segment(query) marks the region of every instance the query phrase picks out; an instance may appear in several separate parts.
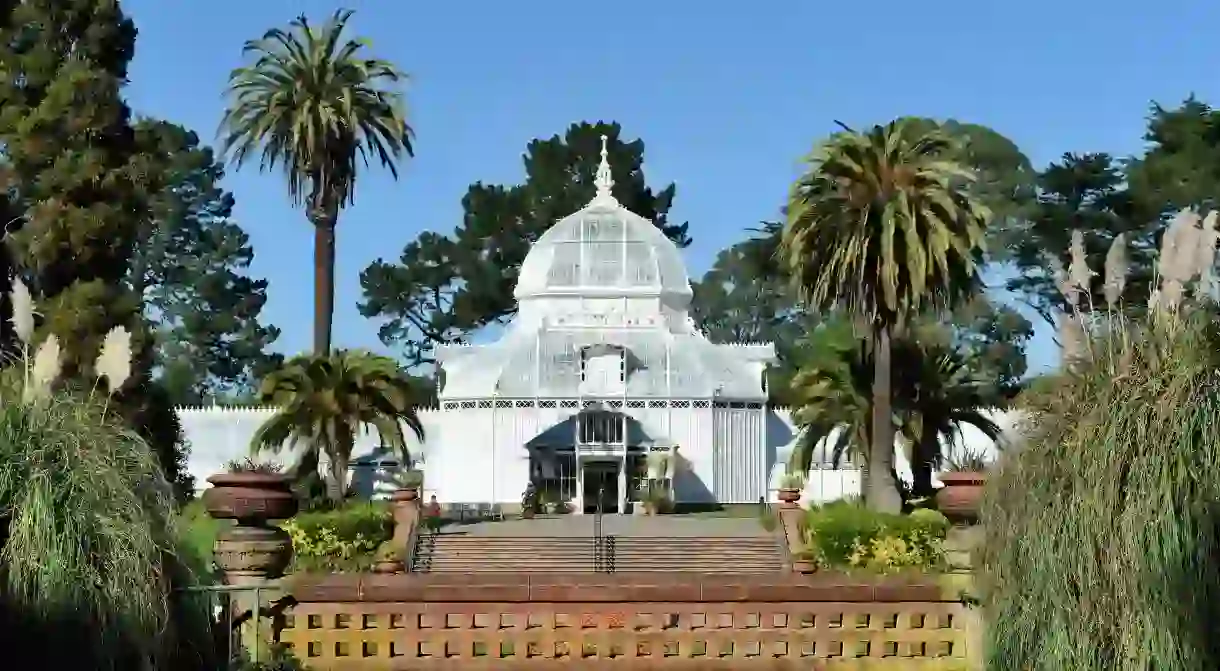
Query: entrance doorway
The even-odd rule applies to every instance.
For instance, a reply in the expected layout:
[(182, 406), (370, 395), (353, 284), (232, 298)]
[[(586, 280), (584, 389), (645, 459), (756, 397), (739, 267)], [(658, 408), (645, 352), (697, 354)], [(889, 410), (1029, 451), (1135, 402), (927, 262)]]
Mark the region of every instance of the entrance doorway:
[(583, 492), (583, 513), (596, 513), (600, 496), (602, 513), (618, 513), (619, 494), (618, 489), (619, 480), (618, 476), (620, 465), (618, 461), (590, 461), (582, 464)]

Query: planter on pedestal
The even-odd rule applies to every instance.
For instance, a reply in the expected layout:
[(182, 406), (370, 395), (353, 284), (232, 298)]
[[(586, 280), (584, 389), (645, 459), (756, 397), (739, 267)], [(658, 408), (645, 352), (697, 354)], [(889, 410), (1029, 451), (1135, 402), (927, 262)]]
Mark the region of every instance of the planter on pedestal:
[(792, 504), (800, 501), (801, 491), (799, 488), (780, 488), (778, 491), (778, 498), (781, 503)]
[(217, 474), (207, 479), (214, 486), (203, 493), (202, 500), (209, 514), (215, 519), (232, 520), (236, 523), (220, 533), (214, 547), (215, 559), (228, 584), (245, 584), (281, 577), (291, 560), (291, 539), (285, 531), (268, 523), (272, 520), (288, 519), (297, 513), (298, 503), (291, 491), (289, 478), (284, 474), (252, 471)]
[(793, 559), (792, 567), (794, 572), (802, 574), (811, 574), (816, 572), (817, 566), (815, 562), (808, 558), (797, 557)]
[(980, 503), (987, 476), (984, 472), (951, 472), (942, 474), (938, 477), (944, 486), (938, 491), (935, 498), (938, 510), (954, 523), (976, 523), (979, 518)]
[(419, 490), (414, 487), (404, 487), (394, 491), (390, 497), (393, 517), (395, 524), (391, 543), (400, 548), (407, 548), (411, 534), (420, 522)]

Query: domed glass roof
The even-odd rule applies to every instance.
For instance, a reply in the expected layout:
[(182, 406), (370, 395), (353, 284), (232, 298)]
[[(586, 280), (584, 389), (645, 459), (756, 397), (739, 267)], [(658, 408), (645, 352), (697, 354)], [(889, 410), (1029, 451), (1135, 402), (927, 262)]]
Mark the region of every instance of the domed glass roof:
[(680, 250), (653, 223), (623, 207), (609, 192), (612, 185), (603, 136), (602, 162), (597, 175), (598, 194), (587, 207), (559, 221), (534, 244), (523, 263), (514, 296), (520, 300), (566, 295), (625, 297), (632, 296), (672, 296), (689, 298), (692, 292)]

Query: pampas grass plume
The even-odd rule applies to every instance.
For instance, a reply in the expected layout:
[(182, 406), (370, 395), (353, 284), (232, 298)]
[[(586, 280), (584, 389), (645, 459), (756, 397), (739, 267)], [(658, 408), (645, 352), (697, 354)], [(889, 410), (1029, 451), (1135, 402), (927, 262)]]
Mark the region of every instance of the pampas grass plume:
[(99, 355), (95, 361), (94, 368), (96, 376), (107, 380), (108, 392), (112, 395), (125, 384), (131, 374), (131, 361), (132, 357), (131, 342), (131, 334), (122, 326), (116, 326), (108, 332), (104, 339)]
[(1114, 239), (1106, 255), (1104, 268), (1105, 278), (1104, 293), (1106, 302), (1109, 309), (1114, 310), (1121, 299), (1126, 282), (1126, 276), (1128, 269), (1128, 263), (1126, 253), (1125, 237), (1121, 232)]
[(1070, 264), (1068, 270), (1068, 275), (1071, 283), (1087, 294), (1090, 290), (1092, 277), (1097, 274), (1089, 268), (1084, 244), (1083, 232), (1079, 230), (1074, 230), (1071, 235), (1070, 256)]
[(62, 370), (61, 350), (57, 336), (52, 333), (39, 347), (36, 352), (33, 361), (30, 380), (23, 390), (23, 400), (28, 403), (50, 396), (52, 386), (59, 376)]
[(24, 283), (18, 278), (14, 278), (10, 295), (12, 310), (11, 321), (17, 336), (23, 344), (28, 346), (32, 340), (34, 329), (34, 311), (32, 295)]
[(1198, 282), (1195, 288), (1195, 295), (1197, 299), (1212, 298), (1215, 281), (1214, 271), (1217, 237), (1217, 211), (1211, 210), (1203, 220), (1202, 227), (1195, 251), (1195, 272), (1198, 277)]

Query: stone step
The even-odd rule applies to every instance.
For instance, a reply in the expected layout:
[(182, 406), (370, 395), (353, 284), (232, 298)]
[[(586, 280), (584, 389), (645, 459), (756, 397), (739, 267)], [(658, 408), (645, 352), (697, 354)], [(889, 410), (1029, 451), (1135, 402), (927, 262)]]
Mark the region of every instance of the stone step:
[[(413, 570), (442, 573), (515, 573), (592, 572), (597, 564), (597, 549), (592, 537), (524, 537), (442, 534), (421, 539)], [(774, 537), (723, 538), (628, 536), (607, 536), (605, 548), (607, 566), (619, 572), (697, 572), (772, 573), (782, 570), (783, 561), (778, 543)]]

